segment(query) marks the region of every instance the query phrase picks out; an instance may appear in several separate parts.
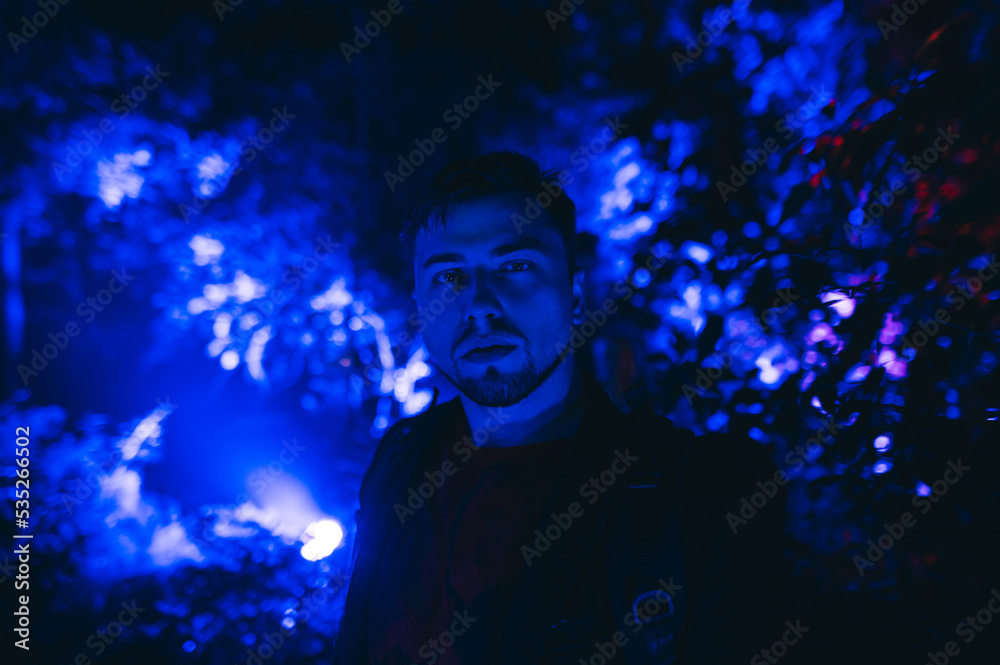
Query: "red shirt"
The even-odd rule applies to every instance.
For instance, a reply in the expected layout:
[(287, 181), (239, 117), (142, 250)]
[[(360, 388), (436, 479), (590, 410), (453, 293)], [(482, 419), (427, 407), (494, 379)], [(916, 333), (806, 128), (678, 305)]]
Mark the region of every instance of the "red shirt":
[(469, 431), (463, 415), (455, 433), (433, 448), (412, 487), (428, 481), (422, 473), (440, 471), (445, 460), (452, 460), (456, 469), (413, 515), (407, 515), (403, 524), (391, 527), (373, 583), (367, 627), (368, 663), (375, 665), (484, 663), (496, 654), (519, 573), (525, 565), (521, 547), (532, 545), (571, 438), (507, 448), (471, 448), (462, 441)]

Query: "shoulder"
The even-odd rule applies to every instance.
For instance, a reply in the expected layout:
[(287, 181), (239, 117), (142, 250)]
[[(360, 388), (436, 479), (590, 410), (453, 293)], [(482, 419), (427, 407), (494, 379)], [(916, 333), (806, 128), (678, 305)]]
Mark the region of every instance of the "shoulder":
[(392, 424), (382, 436), (363, 479), (360, 494), (361, 504), (365, 505), (367, 497), (396, 456), (404, 447), (416, 444), (418, 439), (427, 437), (426, 429), (433, 423), (440, 421), (442, 416), (454, 411), (454, 400), (441, 404), (435, 404), (419, 414), (401, 419)]

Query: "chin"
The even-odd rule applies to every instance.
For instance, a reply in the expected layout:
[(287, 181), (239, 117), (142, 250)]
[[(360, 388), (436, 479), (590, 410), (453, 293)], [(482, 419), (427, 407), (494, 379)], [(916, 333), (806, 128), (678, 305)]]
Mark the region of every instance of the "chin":
[(547, 380), (563, 361), (557, 358), (541, 371), (529, 356), (516, 367), (506, 371), (501, 370), (508, 358), (492, 363), (481, 365), (469, 363), (482, 370), (471, 375), (463, 373), (456, 368), (455, 377), (452, 381), (461, 392), (474, 402), (484, 407), (506, 407), (515, 405), (525, 399)]

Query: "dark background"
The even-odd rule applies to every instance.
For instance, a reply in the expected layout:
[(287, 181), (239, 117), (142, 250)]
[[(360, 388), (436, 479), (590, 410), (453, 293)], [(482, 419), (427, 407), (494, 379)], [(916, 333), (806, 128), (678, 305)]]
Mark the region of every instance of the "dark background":
[[(342, 49), (385, 3), (241, 2), (100, 3), (71, 0), (33, 33), (21, 21), (43, 10), (31, 2), (4, 2), (0, 142), (3, 392), (5, 523), (14, 526), (15, 427), (31, 426), (32, 657), (63, 664), (82, 652), (94, 662), (241, 662), (349, 562), (357, 488), (379, 436), (391, 422), (424, 409), (434, 386), (448, 400), (455, 392), (400, 333), (413, 332), (412, 267), (396, 236), (414, 191), (452, 158), (499, 149), (523, 150), (551, 169), (570, 171), (593, 310), (625, 279), (636, 291), (576, 355), (622, 404), (621, 390), (645, 380), (663, 414), (698, 432), (725, 430), (765, 445), (779, 467), (831, 417), (844, 426), (831, 442), (790, 473), (788, 555), (796, 562), (804, 615), (819, 623), (800, 647), (838, 662), (920, 662), (954, 637), (963, 662), (987, 662), (1000, 627), (990, 625), (968, 646), (954, 629), (997, 589), (1000, 281), (986, 281), (966, 297), (959, 292), (998, 251), (998, 18), (994, 2), (901, 3), (738, 3), (735, 22), (701, 2), (572, 3), (538, 2), (410, 2), (348, 60)], [(854, 560), (959, 458), (972, 469), (863, 576)], [(272, 657), (275, 662), (329, 663), (343, 592), (330, 595)], [(306, 524), (333, 519), (345, 530), (343, 546), (317, 562), (300, 555)], [(149, 609), (99, 656), (86, 641), (132, 598)], [(276, 107), (296, 116), (250, 162), (239, 143), (268, 124)], [(385, 178), (440, 126), (448, 138), (392, 189)], [(76, 309), (123, 269), (135, 278), (88, 322)], [(480, 75), (502, 83), (456, 128), (441, 116), (475, 91)], [(115, 101), (141, 84), (148, 66), (170, 73), (123, 117)], [(960, 136), (912, 180), (907, 162), (932, 146), (940, 128)], [(770, 138), (779, 148), (733, 192), (719, 190)], [(71, 321), (81, 328), (43, 367), (34, 357)], [(606, 118), (627, 124), (621, 135), (597, 151)], [(309, 264), (320, 237), (340, 245), (328, 259)], [(869, 204), (896, 181), (904, 187), (880, 212)], [(653, 252), (669, 260), (651, 276), (640, 269)], [(717, 379), (700, 379), (724, 354), (732, 358)], [(278, 456), (292, 440), (305, 449), (287, 465)], [(0, 573), (4, 600), (15, 596), (7, 568)], [(316, 306), (320, 293), (340, 297), (341, 306)], [(273, 311), (264, 304), (277, 288), (287, 296)], [(949, 318), (934, 332), (928, 323), (942, 307)], [(297, 288), (284, 278), (297, 266), (303, 273)], [(202, 308), (202, 297), (234, 289)]]

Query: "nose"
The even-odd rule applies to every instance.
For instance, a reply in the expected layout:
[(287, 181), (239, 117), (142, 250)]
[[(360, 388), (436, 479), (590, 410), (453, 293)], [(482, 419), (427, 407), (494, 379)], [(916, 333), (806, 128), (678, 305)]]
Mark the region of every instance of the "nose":
[(500, 304), (495, 287), (484, 275), (477, 275), (470, 280), (466, 290), (463, 311), (463, 320), (470, 324), (480, 323), (490, 319), (499, 318), (502, 314)]

